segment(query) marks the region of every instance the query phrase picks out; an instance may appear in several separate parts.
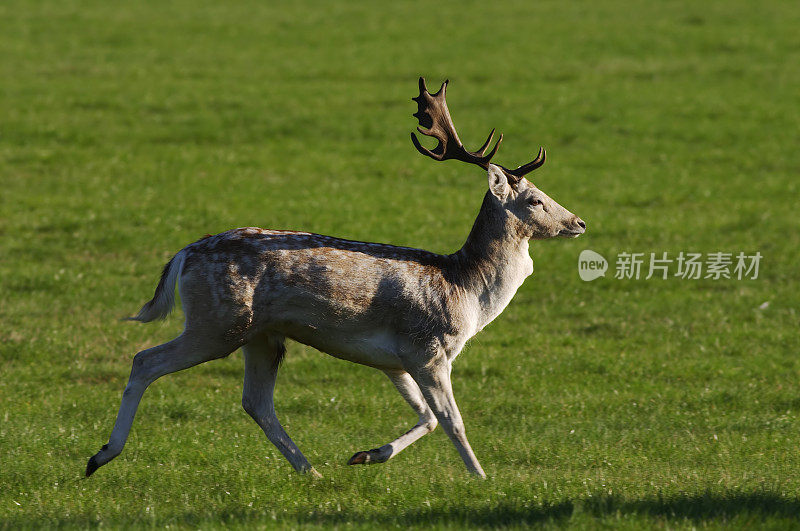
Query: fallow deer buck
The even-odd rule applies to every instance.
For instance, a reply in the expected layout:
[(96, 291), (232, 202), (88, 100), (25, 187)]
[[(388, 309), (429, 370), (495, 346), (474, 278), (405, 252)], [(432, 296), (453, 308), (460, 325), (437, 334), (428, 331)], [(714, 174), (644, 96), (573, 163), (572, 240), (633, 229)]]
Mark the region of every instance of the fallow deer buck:
[(477, 152), (467, 151), (459, 139), (445, 100), (447, 80), (436, 94), (430, 94), (420, 77), (417, 118), (419, 132), (439, 140), (434, 150), (425, 149), (412, 132), (412, 141), (419, 152), (438, 161), (454, 159), (473, 164), (488, 172), (488, 190), (464, 247), (451, 255), (441, 255), (423, 250), (347, 240), (303, 232), (242, 228), (203, 238), (179, 251), (166, 265), (154, 295), (132, 320), (147, 322), (166, 317), (173, 307), (175, 285), (179, 287), (185, 318), (185, 330), (177, 339), (137, 353), (109, 442), (87, 462), (87, 477), (119, 454), (124, 446), (144, 389), (161, 376), (226, 356), (242, 346), (245, 366), (242, 406), (297, 471), (317, 473), (276, 419), (272, 394), (287, 337), (336, 357), (382, 370), (420, 418), (412, 429), (386, 445), (354, 454), (348, 464), (379, 463), (391, 458), (441, 423), (471, 473), (486, 477), (469, 444), (451, 386), (451, 365), (467, 341), (501, 313), (533, 268), (528, 241), (559, 236), (575, 237), (585, 232), (585, 224), (523, 177), (545, 162), (543, 148), (533, 161), (512, 170), (490, 163), (503, 138), (486, 154), (495, 130)]

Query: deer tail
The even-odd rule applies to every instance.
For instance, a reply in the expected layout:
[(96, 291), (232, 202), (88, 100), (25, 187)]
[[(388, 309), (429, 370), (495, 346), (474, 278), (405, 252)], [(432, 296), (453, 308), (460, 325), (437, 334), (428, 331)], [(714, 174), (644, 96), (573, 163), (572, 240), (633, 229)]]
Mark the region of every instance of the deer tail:
[(143, 305), (136, 316), (128, 317), (127, 320), (133, 320), (143, 322), (150, 322), (158, 319), (162, 320), (168, 316), (174, 306), (175, 298), (175, 290), (178, 278), (182, 271), (186, 256), (186, 249), (179, 251), (165, 266), (152, 299)]

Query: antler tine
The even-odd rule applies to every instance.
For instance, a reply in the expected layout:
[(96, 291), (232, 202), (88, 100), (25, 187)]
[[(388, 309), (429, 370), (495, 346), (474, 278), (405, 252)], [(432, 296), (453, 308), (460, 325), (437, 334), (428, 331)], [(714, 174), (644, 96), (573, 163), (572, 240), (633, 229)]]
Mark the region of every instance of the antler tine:
[(418, 103), (418, 110), (414, 115), (419, 121), (418, 131), (422, 134), (436, 138), (438, 142), (437, 146), (432, 150), (423, 147), (414, 133), (411, 133), (411, 139), (416, 149), (421, 153), (438, 161), (450, 159), (455, 159), (478, 165), (486, 170), (491, 159), (497, 151), (502, 140), (502, 135), (488, 155), (484, 153), (494, 137), (494, 128), (484, 144), (477, 152), (471, 152), (465, 149), (459, 138), (448, 109), (446, 102), (446, 87), (450, 80), (445, 80), (438, 92), (430, 95), (424, 78), (420, 76), (419, 81), (420, 95), (411, 99)]
[[(484, 152), (491, 142), (495, 133), (496, 129), (493, 128), (484, 144), (475, 153), (481, 156), (484, 156)], [(499, 146), (503, 139), (503, 134), (501, 134), (499, 138), (497, 143), (488, 156), (489, 160), (493, 157), (499, 147)]]
[(430, 150), (421, 145), (415, 134), (416, 133), (411, 132), (411, 138), (412, 142), (417, 150), (422, 154), (427, 156), (437, 161), (445, 160), (444, 157), (441, 143), (438, 144), (434, 150)]
[(540, 147), (537, 157), (532, 161), (513, 170), (510, 170), (504, 167), (500, 166), (506, 174), (506, 175), (515, 177), (517, 181), (521, 180), (525, 175), (538, 168), (544, 164), (546, 157), (546, 152), (544, 148)]
[[(419, 80), (419, 87), (420, 93), (427, 92), (429, 92), (428, 91), (424, 77), (420, 77)], [(445, 83), (446, 84), (449, 80), (446, 80)], [(411, 99), (415, 99), (417, 98), (413, 98)]]

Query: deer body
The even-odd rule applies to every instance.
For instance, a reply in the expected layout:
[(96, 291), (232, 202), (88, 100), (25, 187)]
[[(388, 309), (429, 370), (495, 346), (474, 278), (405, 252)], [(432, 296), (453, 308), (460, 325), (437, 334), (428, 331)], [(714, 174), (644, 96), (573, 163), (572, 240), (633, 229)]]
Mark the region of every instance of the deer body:
[(227, 232), (200, 241), (186, 248), (187, 257), (180, 286), (181, 291), (198, 292), (200, 301), (215, 300), (215, 323), (199, 323), (199, 328), (217, 327), (217, 332), (243, 344), (255, 335), (268, 334), (287, 337), (339, 358), (387, 370), (401, 370), (405, 356), (419, 345), (441, 343), (448, 334), (457, 333), (458, 326), (447, 322), (455, 310), (449, 302), (456, 287), (444, 280), (448, 257), (413, 249), (345, 240), (314, 234), (246, 228)]
[[(472, 249), (485, 249), (486, 243), (472, 240), (488, 236), (481, 222), (479, 234), (473, 234), (462, 249), (452, 255), (440, 255), (417, 249), (347, 240), (303, 232), (267, 230), (253, 227), (237, 229), (202, 239), (180, 251), (185, 255), (178, 287), (187, 308), (187, 328), (245, 345), (252, 337), (264, 333), (284, 336), (342, 359), (386, 370), (399, 370), (420, 351), (432, 355), (441, 350), (453, 359), (468, 340), (502, 312), (533, 267), (526, 241), (494, 241), (497, 256), (469, 254)], [(203, 305), (210, 300), (209, 311), (191, 312), (193, 306)], [(148, 320), (154, 315), (142, 315), (138, 320)], [(158, 316), (169, 310), (158, 307)], [(502, 226), (497, 228), (497, 234), (505, 233)]]
[[(451, 255), (441, 255), (417, 249), (345, 240), (311, 233), (242, 228), (207, 237), (185, 247), (167, 264), (154, 296), (133, 319), (145, 322), (165, 317), (173, 307), (175, 286), (179, 289), (186, 320), (184, 332), (174, 340), (137, 354), (109, 443), (88, 461), (87, 476), (122, 452), (140, 399), (148, 386), (160, 376), (228, 355), (241, 346), (246, 361), (242, 405), (296, 470), (316, 473), (277, 420), (272, 397), (278, 366), (285, 353), (284, 340), (289, 338), (340, 358), (384, 371), (419, 417), (415, 427), (381, 448), (356, 453), (348, 463), (360, 464), (386, 461), (441, 423), (471, 472), (485, 476), (468, 442), (450, 383), (452, 363), (467, 341), (501, 313), (533, 268), (528, 240), (560, 236), (575, 237), (585, 229), (583, 222), (513, 171), (488, 163), (484, 164), (470, 159), (488, 170), (489, 187), (473, 228), (462, 248)], [(532, 169), (544, 161), (542, 150), (539, 159), (515, 171)], [(452, 145), (444, 151), (464, 161), (475, 154), (452, 154)], [(420, 151), (434, 158), (437, 151), (427, 152), (414, 140)], [(421, 80), (421, 97), (428, 94)], [(435, 97), (444, 98), (444, 87)]]

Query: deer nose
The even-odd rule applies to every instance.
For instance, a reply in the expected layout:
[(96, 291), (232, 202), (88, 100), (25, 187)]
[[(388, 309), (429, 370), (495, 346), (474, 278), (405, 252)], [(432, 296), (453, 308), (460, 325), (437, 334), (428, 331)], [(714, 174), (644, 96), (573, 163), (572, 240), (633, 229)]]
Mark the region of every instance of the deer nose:
[(586, 227), (586, 225), (584, 221), (580, 218), (576, 217), (574, 220), (574, 223), (580, 227), (581, 229), (585, 231)]

